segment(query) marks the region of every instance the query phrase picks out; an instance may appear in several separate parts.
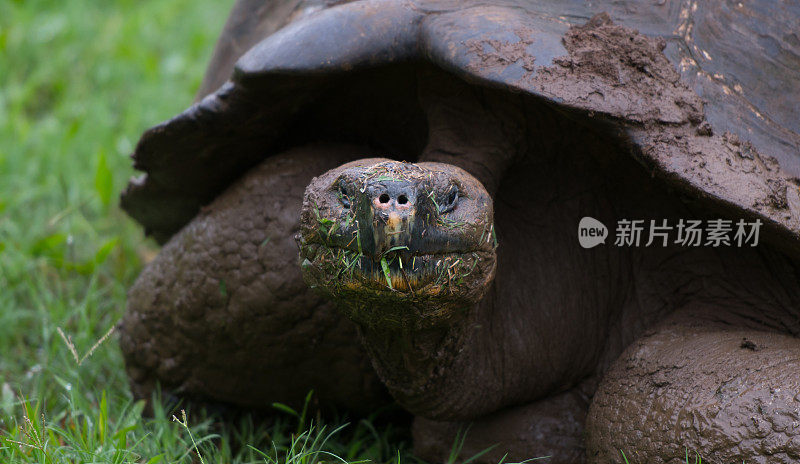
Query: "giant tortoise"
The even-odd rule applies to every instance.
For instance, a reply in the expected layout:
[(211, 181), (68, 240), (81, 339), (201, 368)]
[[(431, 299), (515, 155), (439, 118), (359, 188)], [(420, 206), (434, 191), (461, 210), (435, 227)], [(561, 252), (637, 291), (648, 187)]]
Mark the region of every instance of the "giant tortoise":
[(164, 247), (132, 286), (120, 338), (135, 394), (145, 396), (158, 384), (173, 393), (257, 408), (278, 401), (295, 405), (313, 388), (322, 406), (363, 413), (388, 402), (388, 393), (414, 416), (414, 452), (431, 462), (444, 459), (458, 430), (468, 427), (465, 454), (496, 445), (483, 459), (551, 457), (549, 462), (677, 462), (694, 450), (709, 462), (787, 463), (800, 461), (800, 18), (800, 5), (789, 0), (718, 1), (380, 0), (239, 0), (224, 30), (197, 102), (181, 114), (145, 132), (132, 157), (143, 173), (122, 194), (122, 207)]

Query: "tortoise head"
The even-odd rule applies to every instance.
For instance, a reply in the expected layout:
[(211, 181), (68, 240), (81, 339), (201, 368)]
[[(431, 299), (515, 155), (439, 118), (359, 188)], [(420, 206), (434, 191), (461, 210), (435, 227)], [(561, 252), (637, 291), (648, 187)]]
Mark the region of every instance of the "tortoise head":
[(382, 159), (366, 159), (345, 164), (312, 180), (305, 193), (298, 238), (302, 271), (306, 282), (336, 302), (353, 321), (374, 328), (414, 328), (439, 326), (450, 322), (483, 297), (494, 278), (496, 263), (492, 200), (482, 184), (464, 170), (448, 164), (436, 163), (413, 164)]

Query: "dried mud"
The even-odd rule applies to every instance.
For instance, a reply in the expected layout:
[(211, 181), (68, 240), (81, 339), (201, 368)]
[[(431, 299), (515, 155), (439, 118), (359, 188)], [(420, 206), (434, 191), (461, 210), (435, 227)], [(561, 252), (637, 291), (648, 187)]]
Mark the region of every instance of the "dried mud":
[(685, 83), (663, 53), (665, 42), (660, 38), (650, 38), (634, 30), (613, 24), (607, 15), (601, 13), (583, 26), (572, 27), (563, 40), (569, 55), (554, 60), (554, 66), (539, 68), (521, 82), (522, 87), (549, 95), (568, 106), (588, 111), (590, 116), (610, 119), (620, 125), (632, 142), (630, 151), (657, 176), (690, 194), (708, 199), (720, 209), (728, 211), (744, 210), (747, 216), (763, 218), (773, 239), (795, 254), (800, 250), (800, 194), (797, 180), (782, 170), (776, 158), (761, 155), (753, 145), (731, 133), (716, 134), (705, 118), (702, 99)]

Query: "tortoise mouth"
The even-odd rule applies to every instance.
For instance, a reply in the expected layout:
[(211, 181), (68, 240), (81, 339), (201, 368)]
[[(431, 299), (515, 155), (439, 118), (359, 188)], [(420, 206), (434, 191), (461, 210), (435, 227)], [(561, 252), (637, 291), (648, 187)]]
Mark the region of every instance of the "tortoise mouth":
[(496, 271), (496, 251), (477, 250), (473, 251), (417, 254), (387, 253), (378, 259), (344, 248), (313, 243), (301, 246), (301, 268), (306, 283), (337, 304), (347, 317), (363, 327), (382, 330), (413, 330), (449, 326), (466, 314), (468, 309), (480, 300), (489, 288)]
[(334, 295), (343, 291), (360, 291), (391, 295), (397, 297), (420, 298), (459, 293), (469, 289), (475, 279), (485, 272), (486, 264), (490, 262), (494, 268), (494, 253), (478, 249), (461, 252), (423, 253), (411, 253), (405, 250), (398, 250), (386, 253), (376, 259), (347, 248), (311, 243), (301, 249), (302, 268), (306, 280), (314, 286), (326, 288), (326, 292)]

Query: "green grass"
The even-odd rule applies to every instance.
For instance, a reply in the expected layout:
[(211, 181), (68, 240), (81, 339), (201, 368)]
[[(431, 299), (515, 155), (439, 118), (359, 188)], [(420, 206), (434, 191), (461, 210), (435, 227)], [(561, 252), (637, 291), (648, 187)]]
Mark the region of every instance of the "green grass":
[(142, 130), (173, 115), (190, 104), (233, 0), (128, 0), (115, 2), (92, 0), (4, 0), (0, 2), (0, 462), (82, 463), (86, 462), (143, 463), (280, 462), (310, 464), (338, 460), (333, 454), (349, 462), (367, 459), (378, 461), (406, 460), (407, 452), (397, 430), (384, 427), (379, 433), (368, 420), (350, 424), (308, 424), (285, 412), (268, 425), (247, 417), (226, 423), (198, 410), (186, 422), (180, 412), (157, 407), (152, 418), (142, 414), (143, 404), (132, 401), (115, 333), (104, 339), (124, 311), (125, 293), (146, 260), (158, 250), (117, 206), (119, 193), (133, 173), (129, 156)]
[[(688, 448), (684, 448), (684, 464), (702, 464), (702, 457), (696, 452), (690, 452)], [(628, 458), (623, 450), (619, 450), (624, 464), (636, 464), (636, 462), (629, 462)], [(743, 461), (742, 464), (746, 464)], [(735, 462), (731, 464), (736, 464)]]

